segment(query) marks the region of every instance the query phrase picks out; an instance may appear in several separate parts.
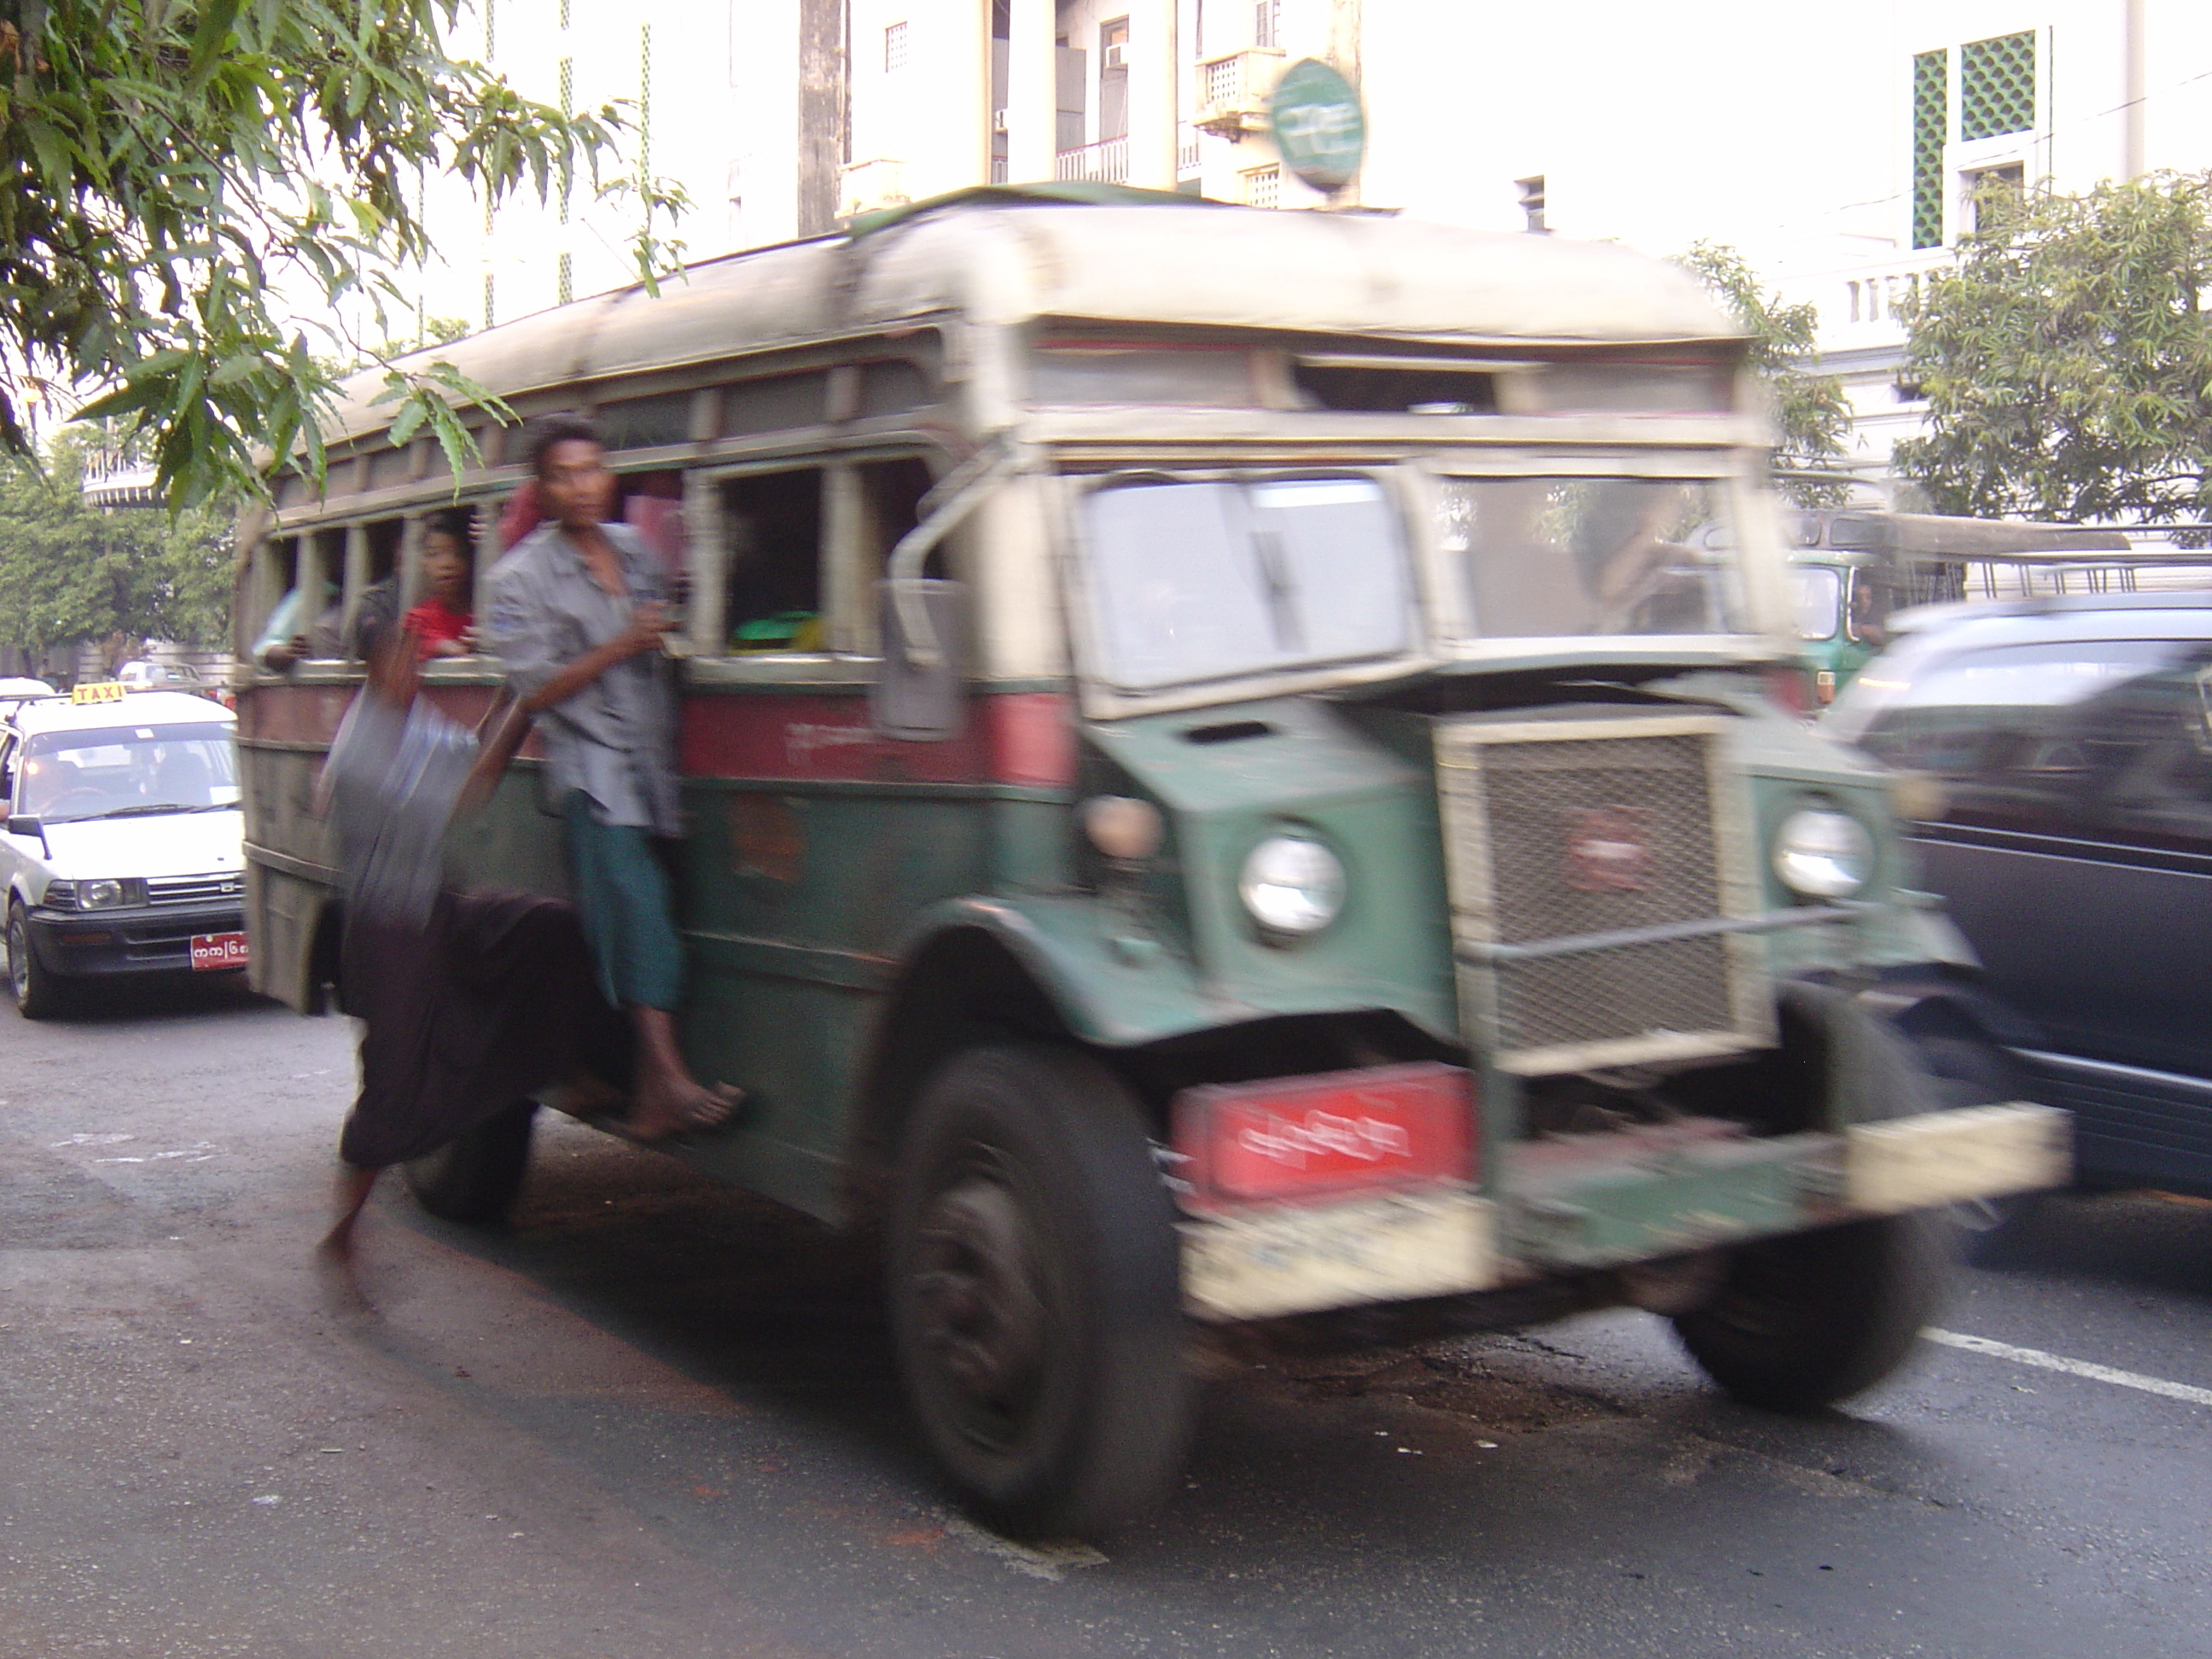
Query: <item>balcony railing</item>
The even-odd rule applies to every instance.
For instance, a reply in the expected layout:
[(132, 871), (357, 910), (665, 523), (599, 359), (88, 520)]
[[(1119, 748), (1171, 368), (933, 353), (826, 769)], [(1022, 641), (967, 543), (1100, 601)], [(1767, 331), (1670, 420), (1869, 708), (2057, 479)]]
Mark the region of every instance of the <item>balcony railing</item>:
[(1106, 139), (1079, 148), (1058, 152), (1055, 157), (1054, 176), (1057, 180), (1125, 184), (1128, 176), (1128, 142), (1126, 137)]
[(1937, 247), (1790, 276), (1778, 283), (1786, 299), (1813, 303), (1818, 311), (1818, 345), (1824, 351), (1901, 344), (1907, 331), (1904, 315), (1930, 282), (1952, 267), (1956, 258), (1953, 250)]

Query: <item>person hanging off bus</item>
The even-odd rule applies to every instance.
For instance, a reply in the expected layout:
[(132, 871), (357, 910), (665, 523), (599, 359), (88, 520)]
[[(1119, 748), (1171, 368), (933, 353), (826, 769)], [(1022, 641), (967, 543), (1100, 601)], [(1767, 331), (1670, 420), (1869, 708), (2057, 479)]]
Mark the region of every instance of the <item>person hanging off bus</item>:
[(415, 635), (422, 659), (467, 657), (477, 653), (471, 590), (472, 511), (463, 507), (447, 509), (432, 516), (424, 526), (420, 559), (426, 597), (407, 612), (404, 625)]
[(343, 1011), (361, 1020), (359, 1094), (342, 1130), (335, 1221), (319, 1251), (352, 1295), (353, 1232), (380, 1170), (428, 1154), (516, 1103), (557, 1085), (570, 1100), (605, 1098), (620, 1063), (619, 1020), (600, 999), (578, 913), (564, 902), (530, 893), (457, 891), (446, 883), (442, 848), (449, 821), (484, 798), (528, 726), (514, 709), (489, 721), (483, 742), (418, 698), (421, 657), (412, 632), (376, 618), (362, 637), (368, 677), (336, 732), (318, 787), (318, 807), (331, 819), (347, 886), (339, 981)]
[(727, 1121), (742, 1097), (730, 1085), (705, 1085), (692, 1076), (678, 1045), (673, 1018), (682, 992), (684, 959), (668, 882), (653, 842), (681, 834), (674, 756), (677, 714), (672, 664), (659, 647), (671, 630), (667, 573), (634, 528), (607, 522), (616, 485), (596, 426), (579, 415), (554, 415), (533, 423), (526, 442), (531, 471), (546, 520), (502, 556), (489, 574), (483, 644), (502, 662), (509, 688), (526, 713), (536, 715), (546, 751), (546, 781), (562, 807), (575, 898), (606, 997), (628, 1012), (637, 1039), (632, 1110), (622, 1132), (647, 1143), (709, 1128)]

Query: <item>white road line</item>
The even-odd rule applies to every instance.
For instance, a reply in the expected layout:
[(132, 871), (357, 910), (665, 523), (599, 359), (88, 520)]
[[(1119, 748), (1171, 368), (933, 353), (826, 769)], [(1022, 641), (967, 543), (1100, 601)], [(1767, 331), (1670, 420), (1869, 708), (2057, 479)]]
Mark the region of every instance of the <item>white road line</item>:
[(2200, 1388), (2000, 1342), (1990, 1339), (1928, 1327), (1921, 1334), (1927, 1340), (1939, 1345), (2002, 1358), (2027, 1365), (2132, 1389), (2202, 1406), (2212, 1406), (2212, 1389)]

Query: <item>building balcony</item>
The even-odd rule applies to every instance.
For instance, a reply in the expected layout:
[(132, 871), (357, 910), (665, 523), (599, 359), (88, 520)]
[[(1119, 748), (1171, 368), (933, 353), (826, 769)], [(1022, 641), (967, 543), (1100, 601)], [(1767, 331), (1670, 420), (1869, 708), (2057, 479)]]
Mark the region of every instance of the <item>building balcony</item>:
[(1936, 247), (1910, 252), (1893, 252), (1877, 258), (1784, 276), (1777, 283), (1788, 301), (1813, 303), (1818, 312), (1816, 339), (1821, 353), (1860, 351), (1880, 347), (1901, 347), (1909, 331), (1905, 314), (1930, 282), (1954, 265), (1956, 253), (1951, 248)]
[(1267, 127), (1268, 103), (1285, 67), (1285, 53), (1273, 48), (1254, 47), (1202, 60), (1200, 65), (1200, 102), (1193, 121), (1195, 127), (1237, 143), (1248, 133), (1263, 131)]

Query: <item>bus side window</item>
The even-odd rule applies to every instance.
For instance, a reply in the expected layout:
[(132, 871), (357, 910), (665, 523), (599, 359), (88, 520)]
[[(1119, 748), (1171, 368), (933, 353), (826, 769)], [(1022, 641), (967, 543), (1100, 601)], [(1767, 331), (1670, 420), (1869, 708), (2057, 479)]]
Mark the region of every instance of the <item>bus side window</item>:
[(1887, 619), (1891, 608), (1889, 587), (1884, 574), (1862, 568), (1850, 572), (1848, 631), (1853, 641), (1878, 647), (1887, 643)]
[(299, 538), (295, 537), (271, 538), (264, 543), (259, 552), (258, 584), (245, 650), (250, 652), (254, 642), (261, 639), (285, 599), (294, 592), (299, 573)]
[(351, 533), (348, 527), (316, 531), (305, 538), (299, 580), (308, 589), (301, 612), (308, 641), (307, 656), (313, 659), (341, 659), (347, 655), (343, 638), (343, 584)]
[(406, 528), (404, 519), (374, 521), (364, 527), (362, 547), (348, 573), (349, 588), (343, 637), (343, 653), (349, 659), (362, 656), (360, 643), (365, 623), (388, 623), (401, 616), (402, 554)]
[(727, 650), (736, 655), (821, 652), (828, 648), (823, 637), (823, 543), (824, 473), (819, 467), (726, 478), (720, 486), (720, 519), (727, 569), (726, 595)]
[[(836, 606), (835, 648), (848, 654), (872, 656), (879, 651), (879, 633), (874, 611), (878, 584), (898, 542), (919, 522), (919, 502), (935, 480), (929, 466), (918, 456), (864, 463), (849, 469), (855, 545), (848, 562), (849, 584)], [(950, 546), (942, 544), (932, 552), (927, 574), (942, 576)]]

